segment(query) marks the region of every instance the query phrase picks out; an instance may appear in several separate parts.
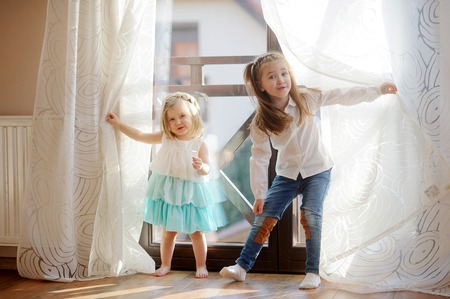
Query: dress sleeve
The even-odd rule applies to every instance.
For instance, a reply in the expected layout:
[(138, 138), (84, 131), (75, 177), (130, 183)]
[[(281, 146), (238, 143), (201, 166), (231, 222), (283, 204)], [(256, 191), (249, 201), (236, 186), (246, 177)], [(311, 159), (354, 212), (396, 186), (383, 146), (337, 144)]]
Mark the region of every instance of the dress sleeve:
[(256, 200), (257, 199), (265, 199), (267, 194), (268, 184), (268, 168), (272, 152), (271, 149), (269, 137), (268, 135), (260, 130), (255, 128), (250, 128), (250, 135), (253, 145), (252, 143), (251, 151), (252, 155), (250, 159), (250, 179), (251, 189)]

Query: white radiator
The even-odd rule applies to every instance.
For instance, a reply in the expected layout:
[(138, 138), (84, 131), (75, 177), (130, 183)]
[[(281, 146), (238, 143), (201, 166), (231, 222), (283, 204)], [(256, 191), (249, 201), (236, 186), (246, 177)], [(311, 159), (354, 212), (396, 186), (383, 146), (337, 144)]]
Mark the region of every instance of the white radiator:
[(0, 246), (17, 246), (19, 241), (20, 223), (19, 213), (24, 193), (24, 187), (28, 156), (27, 150), (28, 140), (31, 133), (32, 116), (0, 116)]

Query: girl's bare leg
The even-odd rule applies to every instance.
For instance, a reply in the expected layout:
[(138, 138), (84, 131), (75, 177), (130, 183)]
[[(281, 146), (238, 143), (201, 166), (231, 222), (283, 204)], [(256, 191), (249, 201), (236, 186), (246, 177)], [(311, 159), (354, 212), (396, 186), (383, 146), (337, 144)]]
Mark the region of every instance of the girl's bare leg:
[(155, 271), (154, 276), (160, 277), (165, 275), (170, 272), (171, 266), (171, 262), (174, 250), (175, 245), (175, 241), (177, 234), (177, 232), (171, 232), (167, 231), (163, 227), (163, 232), (160, 249), (161, 260), (161, 264), (160, 268)]
[(192, 243), (194, 254), (196, 261), (196, 273), (195, 277), (198, 278), (206, 278), (208, 277), (208, 273), (206, 265), (207, 251), (207, 246), (206, 237), (204, 233), (198, 231), (189, 235), (192, 242)]

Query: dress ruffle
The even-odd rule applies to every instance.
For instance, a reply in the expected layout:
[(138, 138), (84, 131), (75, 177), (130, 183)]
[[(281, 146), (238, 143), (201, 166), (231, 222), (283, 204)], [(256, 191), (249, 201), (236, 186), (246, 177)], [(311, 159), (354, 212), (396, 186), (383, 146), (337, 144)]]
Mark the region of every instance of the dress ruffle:
[(148, 182), (147, 192), (146, 197), (152, 199), (158, 199), (163, 198), (164, 201), (173, 205), (178, 206), (192, 204), (196, 207), (206, 207), (214, 203), (219, 203), (226, 200), (222, 186), (217, 179), (208, 181), (198, 181), (194, 182), (190, 180), (184, 180), (168, 176), (153, 173)]
[(221, 204), (226, 198), (222, 186), (218, 180), (202, 181), (198, 181), (184, 180), (168, 176), (153, 173), (148, 182), (147, 197), (144, 216), (145, 221), (154, 225), (160, 225), (165, 227), (169, 231), (175, 231), (190, 234), (196, 231), (208, 232), (215, 231), (220, 227), (226, 225), (228, 222)]

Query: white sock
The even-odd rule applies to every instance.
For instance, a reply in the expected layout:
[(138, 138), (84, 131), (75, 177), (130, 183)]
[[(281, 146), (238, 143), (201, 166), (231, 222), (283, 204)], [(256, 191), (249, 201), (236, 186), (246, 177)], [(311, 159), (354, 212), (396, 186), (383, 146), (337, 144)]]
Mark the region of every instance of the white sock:
[(299, 289), (312, 289), (317, 288), (320, 284), (321, 280), (319, 275), (314, 273), (307, 273), (304, 279), (301, 283), (299, 287)]
[(245, 281), (246, 276), (246, 272), (242, 267), (237, 264), (233, 266), (224, 267), (220, 272), (220, 275), (225, 278), (230, 278), (237, 281)]

